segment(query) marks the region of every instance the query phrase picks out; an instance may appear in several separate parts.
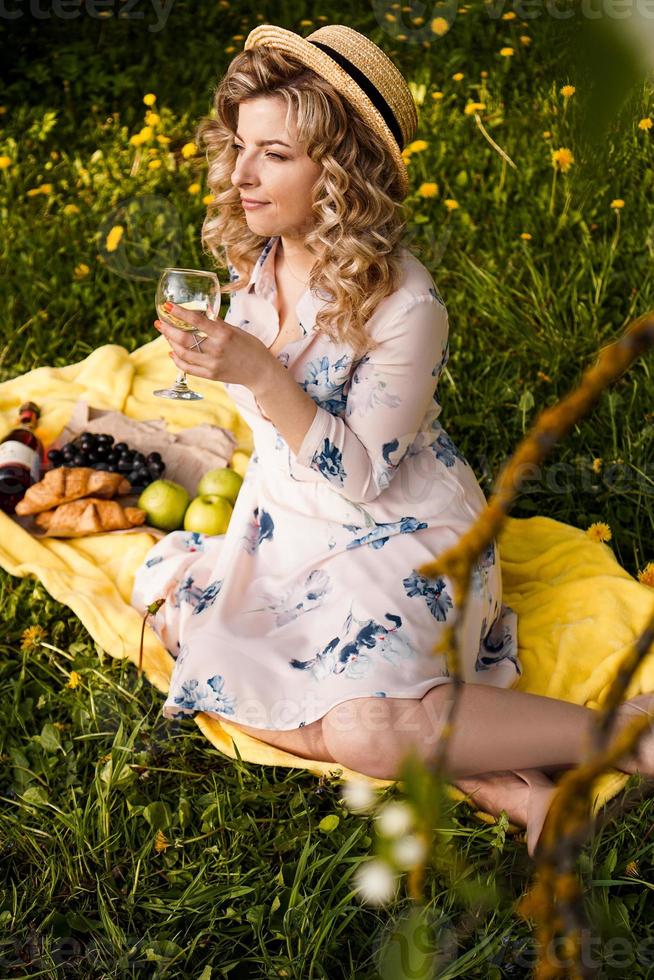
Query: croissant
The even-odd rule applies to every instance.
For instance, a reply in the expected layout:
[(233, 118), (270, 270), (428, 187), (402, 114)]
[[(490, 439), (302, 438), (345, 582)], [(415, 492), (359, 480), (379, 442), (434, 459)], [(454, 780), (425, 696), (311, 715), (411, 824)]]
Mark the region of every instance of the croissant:
[(16, 506), (15, 511), (21, 516), (39, 513), (77, 499), (91, 495), (102, 498), (109, 498), (116, 494), (128, 494), (132, 488), (130, 483), (122, 474), (96, 470), (89, 467), (65, 467), (61, 466), (47, 471), (44, 477), (38, 482), (29, 487), (22, 499)]
[(52, 536), (72, 536), (126, 529), (145, 523), (146, 512), (142, 509), (133, 507), (124, 507), (116, 501), (90, 497), (85, 499), (80, 499), (59, 505), (56, 509), (43, 512), (36, 515), (35, 522), (41, 528), (46, 530)]

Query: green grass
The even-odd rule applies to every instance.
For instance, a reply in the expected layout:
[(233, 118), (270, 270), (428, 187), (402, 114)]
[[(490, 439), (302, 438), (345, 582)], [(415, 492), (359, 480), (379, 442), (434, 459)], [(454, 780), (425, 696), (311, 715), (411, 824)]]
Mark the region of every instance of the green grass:
[[(396, 901), (379, 909), (360, 902), (352, 876), (377, 846), (372, 820), (344, 809), (336, 780), (319, 781), (307, 772), (231, 762), (214, 749), (192, 721), (168, 722), (160, 717), (161, 696), (127, 663), (104, 655), (69, 609), (54, 601), (37, 582), (0, 573), (4, 629), (0, 645), (0, 977), (238, 977), (356, 978), (398, 977), (400, 940), (388, 941), (411, 907), (403, 882)], [(651, 131), (638, 130), (638, 120), (653, 113), (651, 80), (634, 86), (594, 147), (582, 124), (591, 106), (588, 83), (578, 66), (567, 20), (501, 21), (474, 6), (431, 48), (393, 40), (364, 5), (350, 17), (332, 4), (327, 21), (348, 23), (382, 43), (410, 79), (426, 86), (419, 133), (430, 145), (412, 157), (408, 244), (433, 273), (450, 312), (451, 358), (439, 388), (445, 427), (474, 467), (488, 496), (498, 470), (541, 409), (571, 391), (600, 348), (618, 338), (628, 323), (653, 307), (651, 199), (654, 176)], [(14, 162), (0, 173), (2, 234), (0, 381), (41, 366), (68, 364), (109, 342), (133, 350), (153, 338), (155, 269), (170, 262), (202, 268), (203, 171), (179, 155), (229, 58), (230, 38), (257, 25), (243, 9), (177, 1), (163, 30), (153, 35), (138, 21), (32, 19), (0, 22), (0, 39), (8, 41), (0, 151)], [(511, 512), (518, 518), (542, 513), (583, 528), (600, 519), (610, 524), (615, 557), (634, 575), (653, 559), (652, 354), (641, 357), (554, 452)], [(531, 927), (514, 913), (532, 871), (524, 848), (495, 827), (476, 823), (462, 804), (443, 817), (448, 845), (429, 868), (424, 887), (427, 921), (445, 917), (440, 939), (446, 962), (435, 976), (476, 978), (527, 977), (534, 956)], [(652, 976), (652, 803), (650, 799), (602, 829), (580, 858), (592, 954), (602, 963), (601, 976)], [(153, 91), (173, 156), (157, 171), (133, 168), (135, 150), (128, 138), (143, 126), (144, 93)], [(126, 230), (132, 273), (121, 275), (101, 245), (122, 201), (135, 206)], [(258, 20), (299, 30), (309, 6), (267, 4)], [(484, 101), (483, 126), (517, 166), (505, 164), (462, 109), (468, 100)], [(553, 208), (551, 148), (572, 148), (576, 162), (556, 183)], [(423, 181), (439, 184), (438, 195), (425, 199), (415, 192)], [(568, 82), (578, 87), (566, 110), (558, 89)], [(153, 194), (157, 219), (149, 223), (142, 198)], [(28, 197), (28, 189), (51, 182), (52, 194)], [(23, 633), (30, 625), (42, 628), (30, 646)], [(332, 813), (340, 818), (331, 832), (319, 823)], [(79, 687), (66, 686), (72, 669), (82, 677)], [(75, 280), (78, 263), (89, 265), (89, 276)], [(615, 197), (626, 201), (619, 216), (609, 205)], [(448, 214), (443, 199), (456, 199), (460, 207)], [(202, 183), (200, 195), (188, 194), (193, 180)], [(154, 848), (160, 830), (169, 846)], [(512, 59), (497, 53), (513, 44)], [(71, 202), (80, 213), (62, 214)]]

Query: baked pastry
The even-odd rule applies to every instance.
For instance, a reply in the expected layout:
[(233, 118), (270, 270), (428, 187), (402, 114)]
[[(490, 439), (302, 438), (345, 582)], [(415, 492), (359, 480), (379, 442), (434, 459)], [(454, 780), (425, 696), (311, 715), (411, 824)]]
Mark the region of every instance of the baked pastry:
[(39, 513), (56, 507), (61, 504), (89, 496), (104, 498), (110, 498), (117, 494), (126, 494), (132, 491), (131, 483), (121, 474), (98, 470), (88, 467), (65, 467), (61, 466), (47, 471), (42, 479), (28, 488), (25, 494), (16, 506), (15, 511), (21, 516)]
[(135, 507), (124, 507), (117, 501), (91, 497), (62, 504), (55, 509), (42, 512), (35, 516), (35, 522), (42, 529), (46, 530), (50, 536), (80, 536), (88, 534), (128, 529), (145, 523), (146, 513), (143, 509)]

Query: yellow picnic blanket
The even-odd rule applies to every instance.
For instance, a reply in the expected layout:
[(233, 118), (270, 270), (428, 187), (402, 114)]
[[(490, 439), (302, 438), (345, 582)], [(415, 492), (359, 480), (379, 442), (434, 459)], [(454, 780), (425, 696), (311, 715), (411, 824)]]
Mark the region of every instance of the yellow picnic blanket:
[[(524, 671), (516, 688), (598, 708), (626, 653), (644, 627), (654, 604), (654, 591), (622, 569), (609, 545), (592, 540), (582, 529), (542, 516), (525, 519), (508, 518), (498, 539), (504, 587), (504, 600), (518, 615), (519, 653)], [(47, 446), (64, 429), (79, 398), (98, 408), (114, 409), (138, 420), (164, 418), (171, 433), (206, 422), (232, 430), (239, 449), (252, 453), (251, 433), (222, 384), (193, 377), (193, 384), (206, 398), (190, 403), (161, 400), (151, 392), (170, 383), (174, 372), (166, 339), (159, 337), (130, 353), (113, 343), (99, 348), (82, 361), (61, 368), (41, 367), (0, 385), (0, 439), (12, 427), (19, 405), (29, 398), (42, 408), (38, 433)], [(11, 518), (0, 511), (0, 565), (13, 576), (36, 576), (54, 598), (72, 609), (101, 648), (115, 658), (127, 657), (137, 664), (142, 620), (130, 602), (135, 571), (157, 539), (151, 533), (103, 534), (74, 539), (34, 538)], [(306, 769), (317, 775), (333, 772), (335, 765), (291, 755), (250, 736), (224, 721), (199, 713), (194, 720), (212, 744), (230, 758), (236, 758), (233, 742), (244, 761)], [(175, 661), (148, 625), (145, 632), (143, 664), (146, 677), (165, 695)], [(596, 781), (595, 811), (624, 786), (627, 777), (613, 769)], [(654, 690), (654, 654), (650, 653), (633, 679), (627, 696)], [(380, 788), (394, 781), (363, 777)], [(345, 767), (339, 766), (345, 777), (353, 774)]]

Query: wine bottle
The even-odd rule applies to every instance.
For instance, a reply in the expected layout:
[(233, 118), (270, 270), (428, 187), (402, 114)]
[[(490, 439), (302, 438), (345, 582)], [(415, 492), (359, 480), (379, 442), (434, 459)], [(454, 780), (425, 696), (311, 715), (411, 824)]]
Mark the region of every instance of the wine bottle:
[(18, 424), (0, 442), (0, 510), (13, 515), (17, 503), (21, 500), (29, 487), (40, 479), (44, 456), (44, 446), (33, 430), (36, 426), (41, 410), (32, 402), (26, 402), (20, 406)]

